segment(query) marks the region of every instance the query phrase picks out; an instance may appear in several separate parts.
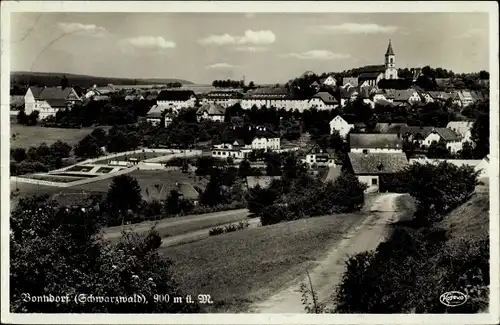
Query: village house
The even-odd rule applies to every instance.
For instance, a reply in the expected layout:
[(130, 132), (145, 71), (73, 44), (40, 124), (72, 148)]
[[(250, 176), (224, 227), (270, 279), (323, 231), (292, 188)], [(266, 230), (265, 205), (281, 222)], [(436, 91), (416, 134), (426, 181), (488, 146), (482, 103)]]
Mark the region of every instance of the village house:
[(322, 85), (330, 86), (335, 87), (337, 85), (337, 81), (334, 77), (330, 75), (331, 76), (329, 76), (323, 80), (322, 81)]
[(462, 137), (462, 142), (469, 141), (471, 141), (471, 133), (474, 122), (472, 121), (452, 121), (447, 124), (446, 128), (447, 128), (452, 130)]
[(368, 188), (364, 191), (369, 192), (377, 192), (383, 185), (383, 176), (401, 173), (408, 164), (408, 161), (405, 153), (399, 152), (382, 153), (380, 152), (371, 152), (365, 153), (361, 152), (349, 152), (347, 161), (344, 168), (349, 171), (355, 174), (360, 182), (367, 184)]
[(285, 87), (263, 87), (254, 89), (246, 93), (240, 103), (242, 109), (251, 109), (254, 105), (258, 108), (265, 107), (275, 107), (276, 109), (295, 110), (303, 111), (309, 109), (309, 100), (299, 98), (290, 93)]
[[(329, 123), (330, 127), (330, 134), (333, 134), (335, 130), (336, 131), (340, 134), (341, 137), (345, 138), (348, 133), (354, 128), (354, 123), (349, 118), (340, 116), (341, 115), (337, 115), (336, 117), (332, 119)], [(345, 120), (348, 118), (349, 122)]]
[(335, 166), (335, 159), (334, 152), (330, 150), (324, 150), (315, 144), (306, 154), (303, 161), (308, 167), (322, 167)]
[(203, 103), (213, 104), (217, 104), (222, 106), (226, 108), (234, 105), (240, 102), (243, 97), (243, 93), (236, 91), (223, 91), (219, 90), (217, 91), (212, 91), (208, 93), (204, 96)]
[(198, 121), (200, 121), (204, 119), (208, 119), (213, 121), (216, 122), (224, 122), (226, 108), (218, 104), (210, 103), (206, 104), (205, 104), (198, 108), (197, 113), (196, 111)]
[(442, 162), (450, 163), (458, 167), (467, 166), (473, 167), (475, 171), (479, 172), (478, 178), (482, 178), (489, 177), (489, 166), (490, 168), (489, 159), (489, 154), (485, 158), (477, 160), (471, 159), (434, 159), (424, 158), (410, 159), (409, 162), (411, 164), (427, 164), (427, 163), (431, 164), (436, 165)]
[(172, 108), (178, 110), (183, 108), (187, 108), (194, 107), (197, 99), (194, 92), (190, 90), (163, 90), (158, 94), (157, 99), (157, 105), (167, 108)]
[(358, 83), (360, 87), (371, 86), (377, 86), (380, 80), (384, 79), (384, 72), (365, 72), (358, 75)]
[(273, 132), (266, 130), (266, 127), (257, 127), (256, 133), (252, 140), (251, 145), (252, 150), (258, 150), (271, 151), (280, 149), (280, 139), (279, 135), (278, 135)]
[(403, 136), (409, 140), (407, 141), (409, 141), (419, 146), (421, 145), (424, 140), (428, 137), (435, 128), (431, 126), (410, 126), (406, 127), (403, 127), (401, 131), (402, 131)]
[(382, 89), (378, 90), (373, 94), (372, 100), (375, 104), (379, 104), (386, 105), (392, 103), (394, 98), (394, 97), (393, 93), (392, 96), (386, 92), (389, 89), (385, 90), (380, 90)]
[(63, 89), (62, 87), (40, 87), (30, 86), (28, 89), (24, 97), (25, 107), (25, 113), (28, 115), (35, 111), (39, 111), (39, 119), (42, 120), (50, 116), (55, 116), (57, 112), (72, 108), (77, 102), (81, 102), (81, 99), (72, 87), (67, 87)]
[(449, 97), (449, 96), (446, 92), (442, 91), (428, 91), (427, 93), (432, 99), (432, 101), (437, 102), (435, 101), (441, 102), (445, 102)]
[(125, 96), (124, 100), (128, 101), (143, 100), (144, 100), (144, 97), (142, 95), (138, 94), (131, 94), (133, 95), (129, 95)]
[(428, 148), (433, 142), (437, 142), (444, 141), (446, 144), (446, 146), (451, 153), (455, 153), (461, 150), (463, 144), (461, 136), (454, 131), (450, 129), (446, 128), (434, 128), (434, 130), (422, 141), (422, 145)]
[(242, 140), (237, 140), (231, 143), (225, 143), (215, 144), (212, 149), (212, 157), (219, 159), (226, 159), (230, 157), (233, 159), (243, 159), (247, 158), (252, 151), (251, 145), (244, 144)]
[(337, 100), (334, 96), (327, 92), (318, 92), (313, 96), (309, 102), (309, 107), (312, 108), (316, 108), (319, 110), (325, 110), (337, 108), (339, 104)]
[(348, 88), (357, 87), (358, 85), (358, 78), (356, 77), (344, 77), (342, 80), (342, 84), (341, 88), (348, 89)]
[(367, 134), (351, 133), (349, 137), (350, 152), (373, 153), (377, 152), (384, 153), (399, 153), (403, 152), (403, 140), (400, 134)]
[(427, 92), (420, 92), (419, 94), (423, 103), (430, 103), (434, 102), (434, 98)]
[(394, 93), (394, 98), (393, 102), (396, 104), (407, 104), (412, 105), (421, 102), (421, 98), (418, 93), (417, 91), (410, 89), (406, 90), (395, 90)]
[(164, 126), (165, 128), (169, 126), (172, 122), (174, 115), (174, 114), (170, 108), (170, 110), (164, 107), (156, 105), (153, 105), (151, 109), (148, 112), (146, 116), (146, 121), (150, 123), (151, 124), (156, 126), (160, 124), (162, 119), (162, 115), (164, 118)]
[(474, 97), (473, 92), (466, 90), (462, 90), (457, 92), (459, 97), (461, 107), (466, 107), (474, 103), (475, 101)]

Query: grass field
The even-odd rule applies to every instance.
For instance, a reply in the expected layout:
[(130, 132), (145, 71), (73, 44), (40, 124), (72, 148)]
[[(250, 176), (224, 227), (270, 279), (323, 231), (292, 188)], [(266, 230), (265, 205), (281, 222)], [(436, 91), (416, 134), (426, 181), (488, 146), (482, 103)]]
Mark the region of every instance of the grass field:
[(306, 269), (312, 266), (317, 259), (322, 257), (335, 242), (339, 241), (349, 228), (357, 224), (364, 218), (363, 214), (351, 214), (320, 217), (300, 220), (225, 234), (178, 246), (161, 248), (162, 254), (172, 259), (175, 264), (176, 277), (187, 294), (209, 293), (214, 301), (214, 305), (208, 307), (210, 312), (244, 312), (249, 304), (270, 296), (294, 279), (305, 274)]
[[(72, 129), (54, 128), (49, 128), (38, 126), (26, 126), (11, 122), (10, 126), (11, 140), (11, 147), (21, 147), (28, 148), (32, 146), (37, 146), (44, 142), (49, 145), (59, 140), (66, 142), (70, 145), (74, 145), (77, 143), (93, 130), (93, 128)], [(16, 137), (13, 139), (13, 134)]]
[[(206, 178), (199, 179), (199, 177), (195, 177), (185, 174), (180, 171), (167, 171), (155, 170), (149, 171), (141, 170), (137, 170), (127, 174), (132, 177), (136, 178), (142, 188), (147, 186), (150, 187), (156, 184), (182, 182), (188, 182), (195, 186), (203, 188), (205, 187), (208, 181)], [(81, 189), (99, 192), (107, 192), (112, 181), (112, 178), (72, 187), (74, 189)]]

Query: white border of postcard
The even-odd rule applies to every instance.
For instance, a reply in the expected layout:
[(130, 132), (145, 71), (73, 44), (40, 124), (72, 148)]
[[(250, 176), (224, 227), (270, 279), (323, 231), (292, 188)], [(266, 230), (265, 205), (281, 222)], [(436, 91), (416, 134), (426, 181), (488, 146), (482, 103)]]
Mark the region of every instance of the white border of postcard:
[(500, 324), (499, 311), (499, 220), (498, 138), (499, 95), (498, 52), (498, 3), (494, 1), (444, 2), (423, 1), (379, 2), (290, 1), (242, 2), (191, 2), (187, 1), (161, 2), (140, 1), (134, 2), (100, 1), (1, 1), (1, 8), (1, 107), (1, 193), (3, 198), (10, 198), (9, 169), (10, 135), (9, 110), (4, 108), (9, 107), (10, 57), (10, 12), (187, 12), (372, 12), (482, 12), (489, 13), (490, 39), (490, 104), (491, 109), (490, 148), (491, 165), (490, 186), (490, 270), (490, 313), (465, 315), (453, 314), (440, 314), (412, 315), (408, 314), (380, 315), (354, 314), (349, 315), (329, 314), (230, 314), (189, 314), (177, 315), (145, 314), (118, 315), (108, 314), (10, 314), (9, 309), (9, 214), (10, 208), (7, 199), (1, 201), (2, 218), (1, 223), (2, 236), (1, 301), (2, 323), (39, 324), (242, 324), (450, 324)]

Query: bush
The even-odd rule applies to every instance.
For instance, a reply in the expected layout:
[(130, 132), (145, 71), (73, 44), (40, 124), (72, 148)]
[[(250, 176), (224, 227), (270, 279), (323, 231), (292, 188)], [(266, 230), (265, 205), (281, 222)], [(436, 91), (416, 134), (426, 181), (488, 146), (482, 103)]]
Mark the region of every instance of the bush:
[(237, 230), (237, 226), (233, 225), (234, 224), (229, 224), (224, 227), (224, 232), (226, 233), (233, 232)]
[(212, 228), (209, 232), (209, 235), (212, 236), (219, 235), (224, 233), (224, 228), (222, 227), (216, 227)]

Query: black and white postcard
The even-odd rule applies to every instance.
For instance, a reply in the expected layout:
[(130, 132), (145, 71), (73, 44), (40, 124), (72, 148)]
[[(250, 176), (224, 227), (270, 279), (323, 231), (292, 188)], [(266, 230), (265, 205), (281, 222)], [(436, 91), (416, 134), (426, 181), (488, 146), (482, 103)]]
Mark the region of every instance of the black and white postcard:
[(498, 4), (492, 1), (466, 2), (204, 1), (2, 1), (1, 64), (2, 323), (27, 324), (490, 324), (499, 323), (498, 34)]

